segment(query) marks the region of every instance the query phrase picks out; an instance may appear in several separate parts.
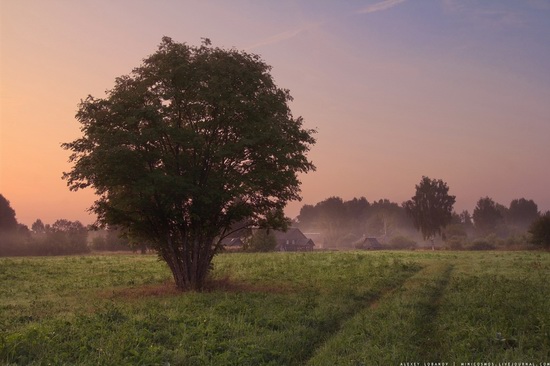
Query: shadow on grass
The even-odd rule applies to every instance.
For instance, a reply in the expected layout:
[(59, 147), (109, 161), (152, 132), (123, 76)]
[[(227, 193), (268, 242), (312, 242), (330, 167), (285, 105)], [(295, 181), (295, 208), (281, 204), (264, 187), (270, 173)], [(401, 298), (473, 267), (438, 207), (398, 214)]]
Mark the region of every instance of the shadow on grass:
[[(164, 297), (177, 297), (193, 291), (189, 291), (178, 289), (172, 280), (168, 279), (160, 283), (135, 286), (106, 289), (99, 292), (99, 297), (106, 299), (138, 299)], [(275, 284), (254, 284), (242, 281), (230, 279), (229, 277), (210, 279), (206, 284), (203, 292), (207, 293), (212, 292), (243, 293), (266, 293), (279, 294), (294, 293), (298, 290), (291, 285)]]

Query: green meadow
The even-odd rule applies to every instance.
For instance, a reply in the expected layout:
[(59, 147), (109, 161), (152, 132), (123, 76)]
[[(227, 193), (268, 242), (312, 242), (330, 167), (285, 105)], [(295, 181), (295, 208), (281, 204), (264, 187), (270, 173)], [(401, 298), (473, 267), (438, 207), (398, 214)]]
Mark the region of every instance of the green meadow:
[(507, 363), (550, 363), (550, 254), (540, 252), (351, 252), (269, 253), (264, 254), (226, 253), (216, 257), (208, 291), (181, 293), (175, 290), (167, 266), (150, 255), (75, 256), (38, 258), (0, 258), (0, 364), (11, 365), (398, 365), (407, 363), (446, 362), (450, 365), (478, 362)]

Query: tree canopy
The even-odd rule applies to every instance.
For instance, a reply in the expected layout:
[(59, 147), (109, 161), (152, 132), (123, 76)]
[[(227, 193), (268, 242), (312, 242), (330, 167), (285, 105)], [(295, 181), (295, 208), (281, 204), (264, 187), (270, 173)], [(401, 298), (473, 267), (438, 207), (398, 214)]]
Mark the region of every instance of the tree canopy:
[(356, 198), (346, 201), (339, 197), (330, 197), (313, 205), (304, 205), (301, 209), (295, 225), (305, 231), (318, 233), (322, 239), (321, 246), (332, 247), (352, 247), (361, 237), (368, 236), (388, 237), (397, 234), (401, 231), (408, 232), (414, 230), (403, 208), (398, 204), (387, 199), (380, 199), (371, 203), (364, 197)]
[(546, 214), (540, 217), (533, 222), (529, 228), (529, 232), (531, 235), (530, 241), (534, 244), (542, 246), (550, 250), (550, 213), (546, 213)]
[(528, 228), (533, 222), (539, 218), (538, 205), (532, 200), (528, 200), (523, 198), (512, 200), (508, 211), (508, 217), (510, 224), (516, 227), (520, 230), (524, 230)]
[(0, 193), (0, 231), (12, 231), (17, 229), (18, 224), (15, 211), (11, 206), (9, 201)]
[(408, 201), (403, 204), (404, 208), (413, 220), (415, 227), (420, 230), (425, 240), (434, 238), (437, 234), (441, 234), (441, 229), (451, 222), (455, 200), (455, 196), (448, 194), (449, 189), (446, 183), (441, 180), (431, 179), (425, 176), (416, 187), (416, 194)]
[(302, 117), (294, 118), (288, 104), (292, 99), (288, 90), (277, 87), (270, 73), (271, 68), (259, 56), (233, 49), (229, 50), (212, 47), (207, 38), (201, 47), (189, 46), (164, 37), (156, 52), (147, 58), (128, 75), (119, 77), (105, 98), (88, 97), (80, 103), (77, 115), (83, 136), (75, 141), (63, 144), (64, 148), (73, 151), (70, 160), (74, 165), (64, 176), (72, 190), (92, 187), (99, 197), (91, 209), (98, 217), (98, 223), (119, 226), (137, 241), (146, 241), (171, 268), (177, 287), (198, 289), (202, 287), (213, 257), (222, 247), (221, 240), (240, 224), (282, 229), (288, 222), (282, 211), (288, 201), (300, 199), (298, 173), (305, 173), (315, 168), (306, 155), (314, 143), (313, 130), (304, 129)]
[(499, 206), (503, 206), (496, 203), (492, 198), (488, 197), (484, 197), (479, 199), (473, 212), (473, 218), (475, 227), (479, 234), (483, 235), (487, 235), (496, 232), (498, 225), (503, 222), (503, 218), (502, 209), (499, 209)]

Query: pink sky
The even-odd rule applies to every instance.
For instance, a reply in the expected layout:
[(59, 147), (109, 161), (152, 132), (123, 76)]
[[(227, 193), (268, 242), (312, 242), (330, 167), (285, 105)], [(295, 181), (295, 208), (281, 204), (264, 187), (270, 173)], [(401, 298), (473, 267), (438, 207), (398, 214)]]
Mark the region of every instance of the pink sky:
[(318, 128), (317, 143), (310, 155), (318, 170), (302, 177), (303, 201), (289, 204), (287, 214), (294, 218), (303, 204), (314, 204), (333, 195), (348, 199), (364, 196), (370, 201), (386, 198), (399, 203), (411, 197), (422, 175), (447, 181), (451, 193), (457, 196), (456, 210), (472, 210), (480, 197), (489, 196), (506, 207), (512, 199), (524, 197), (535, 201), (541, 210), (550, 210), (550, 11), (550, 1), (408, 1), (404, 0), (356, 1), (132, 1), (0, 0), (0, 192), (10, 201), (19, 221), (30, 226), (38, 217), (48, 224), (60, 218), (90, 223), (95, 220), (85, 212), (94, 200), (93, 192), (70, 192), (60, 175), (69, 168), (68, 155), (59, 145), (79, 137), (79, 127), (74, 117), (79, 100), (90, 94), (101, 98), (117, 76), (129, 73), (146, 56), (154, 52), (164, 34), (177, 41), (199, 45), (201, 37), (209, 37), (217, 47), (234, 47), (261, 55), (273, 68), (272, 73), (279, 87), (288, 88), (295, 99), (291, 106), (294, 115), (303, 117), (308, 128)]

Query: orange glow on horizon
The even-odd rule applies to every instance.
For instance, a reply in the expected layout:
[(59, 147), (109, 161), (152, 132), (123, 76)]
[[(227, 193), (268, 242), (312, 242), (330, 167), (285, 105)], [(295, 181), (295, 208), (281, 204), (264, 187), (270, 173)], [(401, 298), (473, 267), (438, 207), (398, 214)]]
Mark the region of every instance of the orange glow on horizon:
[[(473, 209), (478, 198), (488, 196), (507, 206), (515, 198), (533, 199), (542, 211), (550, 210), (550, 172), (548, 168), (550, 125), (550, 45), (544, 36), (550, 33), (550, 10), (530, 3), (465, 5), (459, 9), (440, 5), (402, 1), (386, 7), (335, 3), (280, 2), (276, 4), (205, 2), (182, 3), (174, 1), (159, 4), (124, 1), (73, 2), (53, 1), (0, 2), (0, 192), (10, 201), (19, 221), (30, 226), (38, 217), (47, 224), (61, 218), (91, 223), (95, 220), (85, 211), (94, 201), (93, 191), (70, 192), (61, 177), (70, 167), (67, 153), (59, 145), (79, 137), (80, 131), (74, 116), (79, 100), (90, 94), (100, 98), (113, 84), (116, 77), (129, 73), (146, 56), (154, 52), (164, 34), (177, 41), (198, 44), (202, 36), (211, 38), (215, 46), (237, 48), (260, 54), (273, 68), (272, 73), (279, 86), (289, 89), (295, 101), (290, 105), (295, 116), (303, 116), (307, 128), (318, 128), (317, 143), (310, 153), (318, 171), (301, 177), (303, 201), (289, 204), (286, 214), (295, 218), (303, 204), (314, 204), (334, 195), (347, 199), (364, 196), (371, 202), (383, 198), (399, 203), (410, 198), (422, 175), (447, 181), (451, 193), (457, 196), (456, 210)], [(514, 13), (523, 27), (483, 16), (487, 6)]]

